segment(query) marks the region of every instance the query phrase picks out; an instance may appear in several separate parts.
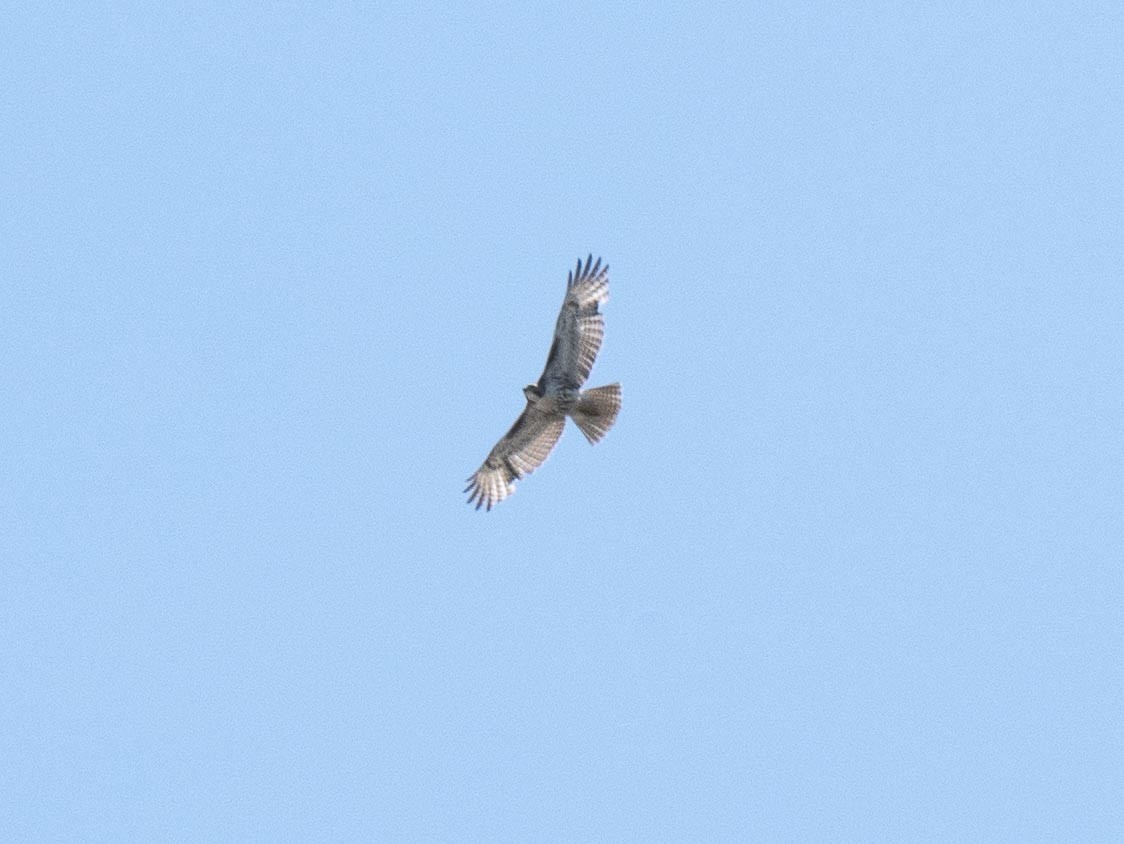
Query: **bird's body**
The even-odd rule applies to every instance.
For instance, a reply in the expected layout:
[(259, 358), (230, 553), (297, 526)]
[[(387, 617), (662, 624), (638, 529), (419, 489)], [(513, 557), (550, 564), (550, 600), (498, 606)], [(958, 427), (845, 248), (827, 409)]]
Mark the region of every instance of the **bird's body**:
[(561, 435), (568, 415), (592, 444), (600, 440), (613, 425), (620, 407), (620, 384), (614, 384), (582, 391), (600, 347), (604, 332), (604, 321), (598, 307), (608, 300), (608, 266), (601, 267), (600, 259), (594, 264), (590, 255), (583, 268), (581, 260), (567, 279), (567, 292), (555, 326), (554, 336), (546, 364), (538, 382), (524, 387), (526, 407), (508, 432), (496, 445), (483, 464), (468, 480), (469, 502), (489, 509), (514, 491), (514, 482), (528, 474), (543, 463)]

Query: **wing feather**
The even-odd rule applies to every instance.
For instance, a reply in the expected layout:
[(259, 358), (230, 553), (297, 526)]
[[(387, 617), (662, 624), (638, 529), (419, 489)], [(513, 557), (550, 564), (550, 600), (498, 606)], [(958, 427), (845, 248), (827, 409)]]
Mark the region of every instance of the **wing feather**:
[(551, 349), (538, 385), (546, 392), (553, 392), (563, 388), (579, 389), (588, 378), (601, 345), (604, 334), (604, 321), (598, 307), (608, 301), (608, 265), (602, 266), (600, 257), (594, 264), (591, 254), (583, 265), (579, 258), (576, 269), (568, 274), (566, 295), (557, 320)]
[(469, 503), (476, 503), (476, 510), (483, 506), (488, 510), (514, 492), (514, 482), (535, 470), (546, 460), (560, 437), (565, 423), (565, 415), (540, 411), (536, 403), (530, 403), (504, 436), (495, 446), (479, 469), (469, 479), (464, 492), (470, 492)]

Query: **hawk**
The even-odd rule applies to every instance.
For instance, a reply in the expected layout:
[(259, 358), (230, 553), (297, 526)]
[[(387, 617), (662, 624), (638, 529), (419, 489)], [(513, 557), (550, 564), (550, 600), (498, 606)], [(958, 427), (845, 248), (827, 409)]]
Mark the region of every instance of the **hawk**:
[(600, 257), (595, 264), (590, 254), (584, 265), (578, 260), (576, 269), (568, 274), (565, 296), (555, 327), (553, 340), (544, 369), (537, 383), (523, 387), (526, 406), (511, 428), (497, 443), (481, 466), (468, 480), (469, 503), (488, 510), (514, 492), (514, 482), (535, 470), (546, 460), (562, 433), (567, 415), (575, 422), (590, 444), (598, 442), (613, 426), (621, 405), (621, 387), (616, 383), (582, 391), (601, 345), (605, 323), (598, 307), (608, 301), (608, 265), (602, 266)]

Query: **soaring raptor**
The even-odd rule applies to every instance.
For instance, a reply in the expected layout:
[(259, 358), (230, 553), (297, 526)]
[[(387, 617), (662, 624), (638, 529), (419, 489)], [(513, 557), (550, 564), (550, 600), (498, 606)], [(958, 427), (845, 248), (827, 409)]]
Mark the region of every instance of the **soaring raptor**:
[(469, 503), (488, 510), (514, 492), (514, 482), (535, 470), (546, 460), (562, 433), (567, 415), (571, 417), (591, 444), (598, 442), (614, 425), (621, 403), (621, 389), (618, 383), (582, 391), (604, 338), (604, 322), (598, 306), (608, 301), (608, 264), (602, 268), (600, 258), (594, 264), (590, 255), (584, 265), (578, 260), (576, 269), (568, 275), (565, 297), (556, 323), (553, 340), (544, 369), (537, 383), (522, 388), (527, 404), (511, 428), (495, 446), (482, 465), (468, 480)]

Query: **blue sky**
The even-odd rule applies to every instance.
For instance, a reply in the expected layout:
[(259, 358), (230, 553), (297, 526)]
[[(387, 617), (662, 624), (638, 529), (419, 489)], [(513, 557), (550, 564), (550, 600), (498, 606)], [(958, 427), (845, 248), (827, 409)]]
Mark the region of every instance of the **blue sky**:
[[(1123, 469), (1124, 16), (1118, 3), (489, 5), (383, 4), (59, 5), (5, 13), (0, 73), (0, 386), (0, 559), (0, 831), (4, 838), (134, 839), (869, 840), (1104, 839), (1124, 835)], [(590, 251), (612, 266), (606, 340), (591, 383), (622, 382), (625, 402), (616, 428), (594, 449), (571, 427), (548, 462), (488, 515), (464, 505), (463, 483), (522, 408), (521, 386), (539, 376), (568, 268)]]

